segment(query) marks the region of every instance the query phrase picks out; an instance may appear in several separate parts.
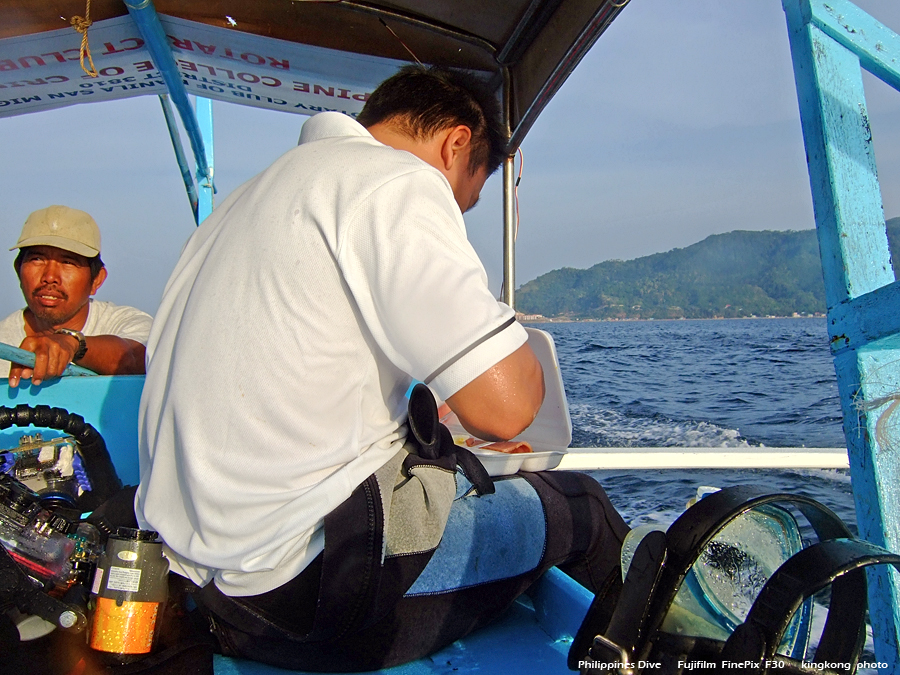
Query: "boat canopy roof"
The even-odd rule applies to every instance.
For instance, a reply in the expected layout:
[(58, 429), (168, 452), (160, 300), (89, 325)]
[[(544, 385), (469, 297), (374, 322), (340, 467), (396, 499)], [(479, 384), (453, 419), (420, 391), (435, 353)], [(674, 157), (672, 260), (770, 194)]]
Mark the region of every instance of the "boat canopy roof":
[[(0, 0), (0, 117), (93, 101), (166, 93), (167, 85), (157, 69), (161, 67), (135, 20), (135, 11), (156, 10), (186, 92), (209, 98), (306, 114), (330, 109), (356, 114), (373, 88), (403, 64), (417, 61), (480, 72), (502, 99), (510, 124), (510, 150), (516, 148), (546, 104), (628, 0), (372, 0), (207, 0), (41, 0)], [(82, 35), (71, 25), (75, 17), (90, 18), (86, 51), (82, 49)], [(92, 60), (99, 76), (86, 75), (79, 62), (89, 69)]]

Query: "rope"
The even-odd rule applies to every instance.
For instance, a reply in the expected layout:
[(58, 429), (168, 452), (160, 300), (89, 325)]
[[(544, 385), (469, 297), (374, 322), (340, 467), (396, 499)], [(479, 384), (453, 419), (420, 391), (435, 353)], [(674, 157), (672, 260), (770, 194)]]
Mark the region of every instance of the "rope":
[[(880, 408), (885, 407), (878, 415), (875, 425), (875, 439), (879, 447), (883, 450), (895, 452), (900, 452), (900, 415), (896, 414), (900, 406), (900, 392), (895, 392), (868, 400), (863, 399), (861, 391), (857, 391), (853, 398), (853, 406), (860, 413), (872, 412)], [(893, 389), (893, 383), (886, 385), (880, 370), (896, 364), (897, 360), (893, 359), (880, 365), (868, 374), (867, 379), (869, 385), (886, 389)]]
[(517, 240), (520, 219), (519, 212), (519, 205), (518, 188), (522, 178), (524, 163), (524, 155), (521, 146), (517, 149), (520, 159), (518, 176), (515, 182), (514, 188), (515, 214), (515, 222), (514, 241)]
[(383, 19), (384, 18), (379, 17), (380, 22), (398, 41), (404, 48), (412, 57), (420, 67), (425, 67), (415, 54)]
[[(88, 75), (95, 78), (99, 75), (95, 67), (90, 51), (88, 39), (88, 29), (92, 24), (90, 17), (90, 0), (86, 0), (86, 9), (84, 17), (74, 16), (70, 19), (70, 23), (75, 30), (83, 35), (80, 48), (80, 64), (83, 71)], [(90, 69), (85, 68), (85, 55), (90, 63)]]
[(878, 416), (875, 427), (875, 434), (876, 440), (881, 449), (892, 451), (900, 449), (895, 439), (897, 435), (896, 430), (897, 421), (894, 417), (897, 410), (900, 405), (900, 392), (868, 401), (855, 401), (854, 406), (861, 412), (868, 412), (873, 411), (883, 406), (887, 406)]

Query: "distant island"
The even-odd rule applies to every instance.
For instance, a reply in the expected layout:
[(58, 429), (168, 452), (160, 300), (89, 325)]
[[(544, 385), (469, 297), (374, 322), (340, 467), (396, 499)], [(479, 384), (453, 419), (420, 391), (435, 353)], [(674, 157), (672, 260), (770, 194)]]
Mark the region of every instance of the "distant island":
[[(811, 316), (824, 314), (826, 307), (818, 245), (814, 230), (798, 231), (736, 231), (710, 236), (695, 245), (626, 261), (616, 260), (602, 262), (588, 269), (561, 268), (542, 275), (520, 287), (516, 294), (517, 310), (528, 319), (551, 318), (576, 320), (712, 318)], [(900, 216), (886, 221), (892, 260), (900, 260)]]

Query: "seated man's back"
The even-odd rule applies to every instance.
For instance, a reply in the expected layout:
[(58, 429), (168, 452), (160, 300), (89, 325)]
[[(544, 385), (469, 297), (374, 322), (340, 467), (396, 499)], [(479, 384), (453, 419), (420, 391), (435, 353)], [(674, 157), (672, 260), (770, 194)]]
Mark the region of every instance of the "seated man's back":
[[(596, 589), (618, 574), (619, 545), (627, 529), (597, 483), (586, 477), (515, 476), (492, 485), (489, 478), (458, 474), (452, 439), (436, 460), (408, 433), (406, 393), (414, 379), (423, 381), (453, 409), (467, 429), (487, 439), (510, 438), (532, 423), (544, 395), (542, 370), (512, 309), (491, 296), (483, 267), (467, 239), (462, 212), (474, 206), (484, 182), (505, 157), (505, 142), (494, 95), (475, 79), (449, 71), (408, 68), (386, 81), (371, 95), (358, 121), (337, 113), (323, 113), (304, 123), (300, 144), (235, 192), (193, 233), (169, 281), (148, 341), (148, 372), (140, 410), (141, 483), (134, 502), (139, 524), (162, 534), (173, 570), (203, 588), (194, 596), (210, 617), (224, 652), (303, 670), (371, 670), (423, 656), (492, 619), (551, 565), (572, 563), (574, 574)], [(477, 552), (494, 549), (491, 560), (507, 557), (513, 564), (487, 565)], [(528, 532), (528, 547), (509, 538), (515, 532)], [(447, 561), (460, 575), (441, 574)]]

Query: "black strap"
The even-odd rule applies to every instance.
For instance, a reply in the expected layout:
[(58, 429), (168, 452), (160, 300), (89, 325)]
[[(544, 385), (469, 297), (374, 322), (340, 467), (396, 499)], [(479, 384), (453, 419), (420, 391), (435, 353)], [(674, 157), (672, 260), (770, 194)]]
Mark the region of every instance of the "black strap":
[[(789, 504), (795, 506), (807, 519), (820, 540), (853, 536), (846, 525), (829, 509), (815, 500), (806, 496), (781, 493), (767, 493), (765, 488), (758, 486), (734, 486), (708, 495), (696, 503), (676, 520), (667, 531), (668, 556), (659, 584), (658, 590), (650, 600), (650, 610), (644, 635), (652, 635), (659, 629), (687, 574), (706, 546), (727, 524), (750, 509), (769, 504)], [(649, 641), (644, 641), (642, 649), (635, 656), (639, 659), (646, 659), (652, 646)]]
[(431, 391), (425, 384), (417, 383), (410, 394), (408, 406), (408, 423), (410, 431), (418, 444), (418, 455), (424, 459), (435, 460), (441, 456), (441, 436), (439, 432), (440, 425), (437, 404)]
[(568, 653), (567, 667), (571, 670), (579, 670), (579, 663), (590, 651), (596, 636), (604, 634), (610, 623), (611, 617), (623, 588), (623, 582), (620, 574), (617, 569), (607, 580), (605, 585), (595, 596), (582, 623), (574, 637)]
[(418, 446), (418, 454), (422, 459), (436, 461), (443, 457), (454, 459), (479, 495), (495, 493), (493, 481), (482, 464), (474, 454), (466, 448), (455, 445), (450, 431), (439, 421), (437, 405), (433, 394), (426, 385), (420, 383), (415, 385), (410, 395), (408, 409), (408, 422), (411, 433)]
[(472, 484), (478, 495), (494, 494), (495, 490), (494, 482), (481, 462), (469, 449), (454, 444), (451, 433), (447, 427), (441, 424), (440, 428), (442, 457), (454, 457), (457, 464), (467, 478)]
[(831, 583), (832, 592), (827, 620), (814, 661), (847, 664), (848, 668), (836, 671), (849, 675), (855, 671), (864, 638), (867, 590), (864, 567), (890, 563), (900, 570), (900, 556), (868, 542), (842, 538), (818, 542), (790, 558), (773, 574), (760, 593), (743, 624), (738, 627), (726, 643), (722, 653), (722, 661), (771, 661), (795, 611), (805, 599)]
[(22, 403), (14, 408), (0, 407), (0, 431), (13, 426), (32, 426), (50, 428), (62, 431), (74, 437), (78, 445), (78, 451), (83, 460), (83, 464), (91, 489), (83, 494), (79, 499), (79, 507), (85, 510), (91, 510), (110, 498), (122, 488), (122, 484), (117, 474), (102, 436), (91, 424), (85, 422), (82, 416), (67, 411), (61, 408), (51, 408), (45, 405), (31, 406)]
[(643, 635), (642, 630), (647, 623), (647, 614), (650, 608), (647, 599), (652, 598), (660, 581), (667, 555), (665, 532), (651, 531), (642, 539), (635, 552), (628, 570), (622, 590), (605, 635), (595, 637), (588, 653), (591, 661), (604, 663), (608, 667), (600, 669), (616, 673), (621, 664), (630, 662)]
[(85, 520), (96, 527), (104, 541), (116, 533), (119, 527), (124, 527), (140, 529), (134, 510), (134, 504), (137, 486), (125, 486), (110, 498), (95, 508)]
[[(594, 643), (590, 656), (606, 662), (622, 662), (621, 653), (628, 656), (631, 662), (649, 659), (654, 640), (687, 574), (706, 546), (730, 522), (752, 508), (774, 503), (792, 504), (807, 518), (820, 540), (850, 537), (851, 533), (835, 514), (815, 500), (801, 495), (767, 494), (763, 488), (755, 486), (735, 486), (707, 495), (678, 518), (665, 533), (648, 533), (651, 542), (642, 553), (661, 565), (656, 570), (650, 561), (635, 568), (633, 562), (607, 628)], [(586, 641), (583, 634), (590, 633), (591, 626), (586, 625), (593, 615), (591, 611), (578, 634), (583, 636), (572, 645), (581, 649)], [(585, 652), (569, 654), (570, 665), (584, 659)], [(643, 545), (643, 540), (635, 554), (636, 558)]]

